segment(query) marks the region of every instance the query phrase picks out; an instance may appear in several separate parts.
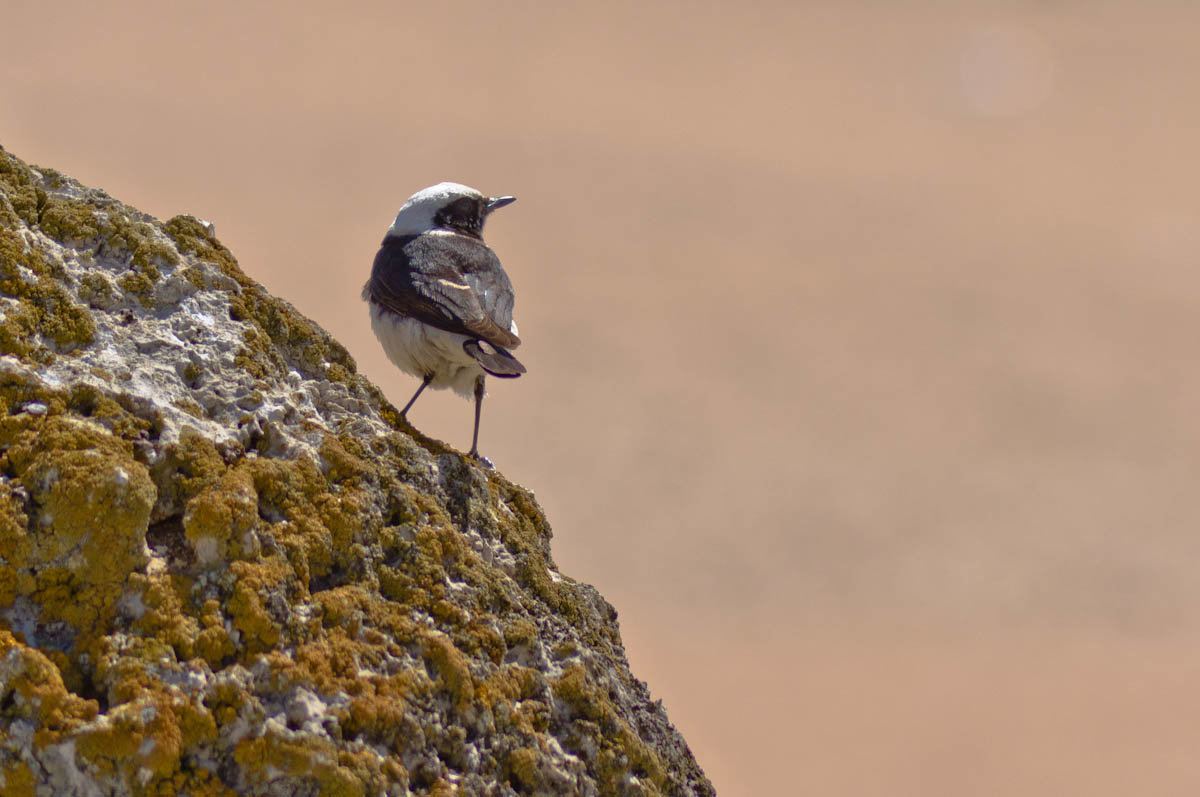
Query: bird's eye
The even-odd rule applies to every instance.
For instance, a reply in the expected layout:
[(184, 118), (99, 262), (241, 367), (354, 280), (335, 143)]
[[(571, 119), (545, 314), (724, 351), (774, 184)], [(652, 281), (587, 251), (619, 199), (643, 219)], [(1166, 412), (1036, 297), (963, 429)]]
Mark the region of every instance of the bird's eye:
[(454, 207), (456, 215), (469, 218), (477, 214), (477, 202), (470, 197), (465, 197), (458, 200), (454, 203)]

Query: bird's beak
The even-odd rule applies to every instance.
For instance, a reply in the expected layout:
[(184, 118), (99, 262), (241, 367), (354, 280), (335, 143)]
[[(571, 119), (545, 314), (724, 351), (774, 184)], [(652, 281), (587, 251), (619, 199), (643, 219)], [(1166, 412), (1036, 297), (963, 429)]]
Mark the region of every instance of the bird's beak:
[(490, 198), (487, 203), (487, 212), (490, 213), (499, 208), (507, 205), (515, 201), (517, 197), (511, 196), (503, 196), (499, 197)]

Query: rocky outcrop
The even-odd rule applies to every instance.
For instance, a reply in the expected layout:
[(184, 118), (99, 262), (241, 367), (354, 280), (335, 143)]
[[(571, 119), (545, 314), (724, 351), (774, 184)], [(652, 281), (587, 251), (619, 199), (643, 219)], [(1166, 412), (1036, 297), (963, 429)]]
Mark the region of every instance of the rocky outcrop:
[(329, 335), (245, 276), (206, 222), (186, 215), (161, 222), (49, 169), (33, 168), (0, 149), (0, 794), (183, 794), (711, 794), (713, 790), (661, 707), (627, 668), (614, 609), (592, 588), (560, 574), (550, 556), (550, 526), (530, 493), (409, 427)]

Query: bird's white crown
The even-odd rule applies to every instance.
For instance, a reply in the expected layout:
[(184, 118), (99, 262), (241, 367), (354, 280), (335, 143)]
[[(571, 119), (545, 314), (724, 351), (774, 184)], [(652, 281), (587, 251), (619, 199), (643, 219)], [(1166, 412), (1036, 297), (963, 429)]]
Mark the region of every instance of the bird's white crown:
[(452, 182), (443, 182), (418, 191), (409, 198), (400, 209), (388, 231), (388, 236), (415, 235), (435, 229), (435, 216), (437, 212), (454, 201), (463, 197), (482, 198), (481, 192), (468, 186)]

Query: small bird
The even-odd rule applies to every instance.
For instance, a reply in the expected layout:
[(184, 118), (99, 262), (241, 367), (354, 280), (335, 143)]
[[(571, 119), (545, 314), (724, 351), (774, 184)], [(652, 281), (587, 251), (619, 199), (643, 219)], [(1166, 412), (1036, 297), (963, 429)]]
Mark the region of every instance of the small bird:
[(520, 345), (513, 313), (514, 291), (497, 255), (481, 240), (484, 223), (491, 212), (516, 200), (513, 196), (489, 197), (465, 185), (445, 181), (415, 193), (403, 204), (384, 238), (361, 296), (369, 305), (372, 328), (390, 360), (403, 371), (423, 379), (420, 386), (400, 414), (404, 417), (426, 387), (451, 388), (465, 398), (475, 398), (475, 423), (469, 456), (480, 459), (477, 447), (482, 400), (485, 394), (485, 377), (516, 378), (527, 370), (509, 351)]

